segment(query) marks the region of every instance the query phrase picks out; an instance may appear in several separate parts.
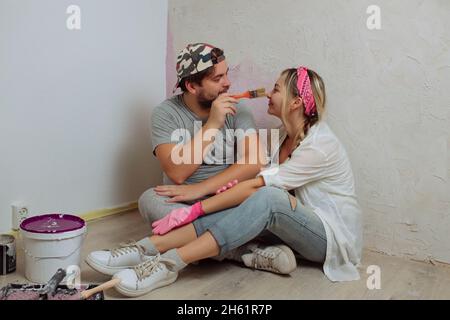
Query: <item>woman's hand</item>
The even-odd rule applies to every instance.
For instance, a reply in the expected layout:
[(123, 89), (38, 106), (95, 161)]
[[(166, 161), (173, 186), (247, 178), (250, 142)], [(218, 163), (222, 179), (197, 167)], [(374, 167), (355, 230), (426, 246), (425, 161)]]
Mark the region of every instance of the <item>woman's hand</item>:
[(237, 184), (238, 184), (238, 180), (236, 179), (234, 180), (229, 182), (225, 185), (220, 188), (216, 191), (216, 194), (219, 194), (231, 188)]
[(206, 195), (204, 187), (199, 183), (195, 184), (187, 185), (164, 185), (155, 187), (155, 191), (157, 195), (163, 196), (167, 196), (171, 198), (171, 199), (166, 200), (167, 203), (171, 203), (191, 201), (199, 199)]

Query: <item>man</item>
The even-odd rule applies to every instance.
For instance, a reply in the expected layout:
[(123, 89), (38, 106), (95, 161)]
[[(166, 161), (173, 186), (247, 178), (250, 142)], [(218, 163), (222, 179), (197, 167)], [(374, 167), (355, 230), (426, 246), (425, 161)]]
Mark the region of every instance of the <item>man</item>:
[[(164, 101), (154, 109), (151, 121), (153, 151), (162, 166), (164, 186), (149, 189), (139, 198), (139, 212), (150, 223), (163, 217), (175, 208), (186, 206), (192, 201), (206, 197), (233, 180), (243, 181), (256, 176), (261, 168), (261, 157), (252, 157), (256, 160), (252, 164), (249, 143), (257, 140), (255, 125), (251, 112), (227, 93), (231, 85), (228, 76), (229, 69), (222, 50), (204, 43), (189, 44), (178, 56), (176, 66), (178, 78), (175, 90), (180, 86), (182, 93)], [(253, 132), (245, 137), (245, 141), (235, 141), (234, 136), (230, 136), (229, 129)], [(242, 164), (233, 164), (235, 153), (225, 152), (225, 149), (236, 150), (237, 146), (241, 148), (240, 153), (246, 159), (241, 159)], [(181, 129), (186, 132), (180, 145), (171, 138)], [(212, 143), (211, 135), (217, 133), (220, 138)], [(191, 161), (179, 161), (180, 157)]]

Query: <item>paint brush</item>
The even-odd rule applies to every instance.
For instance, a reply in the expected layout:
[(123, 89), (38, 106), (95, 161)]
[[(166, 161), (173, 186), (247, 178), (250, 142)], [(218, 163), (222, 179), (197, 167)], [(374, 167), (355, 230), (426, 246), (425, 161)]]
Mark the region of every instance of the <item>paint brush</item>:
[(255, 98), (264, 97), (266, 96), (266, 93), (264, 88), (260, 88), (258, 89), (252, 90), (239, 94), (230, 96), (236, 99), (241, 99), (246, 98), (251, 99)]
[(60, 268), (57, 271), (47, 283), (44, 287), (39, 293), (39, 299), (42, 300), (47, 300), (49, 295), (50, 293), (53, 297), (55, 294), (55, 292), (60, 282), (64, 279), (66, 275), (66, 271), (64, 269)]
[(87, 299), (91, 296), (101, 291), (106, 290), (113, 287), (121, 282), (121, 279), (117, 278), (108, 281), (102, 284), (91, 289), (85, 290), (77, 293), (68, 297), (67, 300), (83, 300)]

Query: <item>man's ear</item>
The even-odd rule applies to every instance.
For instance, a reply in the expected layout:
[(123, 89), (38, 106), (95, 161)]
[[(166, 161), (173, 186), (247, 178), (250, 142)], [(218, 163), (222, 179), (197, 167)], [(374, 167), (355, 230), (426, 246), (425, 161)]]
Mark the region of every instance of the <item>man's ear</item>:
[(196, 95), (195, 94), (197, 93), (197, 89), (198, 85), (189, 81), (185, 81), (185, 86), (189, 93)]

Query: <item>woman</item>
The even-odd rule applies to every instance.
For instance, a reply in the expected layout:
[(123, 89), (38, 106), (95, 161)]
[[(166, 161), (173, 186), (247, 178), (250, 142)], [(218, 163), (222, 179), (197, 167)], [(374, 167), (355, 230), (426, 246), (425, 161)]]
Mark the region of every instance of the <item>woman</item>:
[[(223, 256), (267, 231), (275, 235), (305, 259), (323, 264), (323, 269), (328, 278), (333, 281), (359, 280), (357, 267), (360, 261), (362, 245), (361, 213), (355, 195), (353, 175), (345, 149), (323, 119), (326, 97), (324, 83), (318, 74), (304, 67), (283, 71), (268, 97), (269, 105), (268, 113), (280, 118), (283, 123), (279, 153), (280, 165), (261, 172), (255, 179), (242, 182), (217, 195), (186, 208), (176, 209), (164, 218), (153, 223), (154, 235), (138, 242), (108, 251), (92, 252), (86, 261), (97, 270), (123, 280), (115, 289), (128, 296), (137, 296), (175, 281), (179, 271), (192, 262), (219, 255)], [(253, 248), (250, 253), (239, 254), (246, 265), (258, 265), (263, 269), (287, 274), (296, 268), (294, 255), (286, 245), (275, 246), (270, 250), (257, 250)]]

